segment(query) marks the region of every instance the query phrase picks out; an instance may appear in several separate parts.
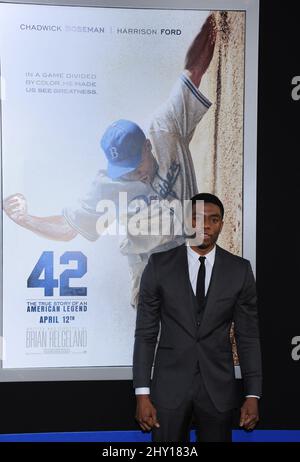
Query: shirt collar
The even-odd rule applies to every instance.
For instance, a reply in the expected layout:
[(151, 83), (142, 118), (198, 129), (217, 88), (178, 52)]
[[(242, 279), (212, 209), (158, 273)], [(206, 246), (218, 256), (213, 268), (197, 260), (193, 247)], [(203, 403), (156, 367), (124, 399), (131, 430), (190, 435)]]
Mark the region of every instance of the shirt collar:
[[(212, 250), (205, 255), (206, 259), (207, 262), (212, 266), (214, 265), (216, 250), (216, 245), (215, 245)], [(199, 256), (201, 256), (196, 252), (188, 245), (187, 246), (187, 251), (189, 256), (194, 260), (199, 260)]]

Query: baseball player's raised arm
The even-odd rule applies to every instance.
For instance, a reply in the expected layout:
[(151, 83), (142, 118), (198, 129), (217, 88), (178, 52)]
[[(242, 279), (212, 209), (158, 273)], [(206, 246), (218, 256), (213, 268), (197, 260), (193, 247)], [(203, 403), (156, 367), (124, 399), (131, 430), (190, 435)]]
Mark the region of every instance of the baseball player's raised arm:
[(213, 56), (216, 37), (216, 23), (214, 14), (210, 14), (207, 18), (200, 31), (193, 41), (187, 52), (185, 60), (185, 71), (190, 79), (196, 87), (199, 87), (201, 80), (209, 65)]
[[(214, 51), (216, 35), (215, 17), (212, 13), (204, 23), (198, 35), (196, 36), (186, 54), (185, 65), (184, 71), (174, 85), (171, 91), (168, 99), (156, 112), (153, 116), (149, 131), (153, 139), (157, 135), (155, 142), (159, 142), (162, 133), (169, 133), (171, 143), (174, 135), (184, 139), (185, 144), (190, 142), (196, 127), (212, 104), (200, 90), (199, 88), (201, 80), (209, 65), (212, 59)], [(174, 148), (166, 146), (166, 138), (164, 135), (164, 148), (165, 153)]]
[(63, 215), (44, 217), (38, 217), (27, 214), (27, 202), (23, 194), (17, 193), (6, 198), (3, 203), (3, 208), (6, 213), (14, 222), (38, 235), (52, 240), (61, 241), (68, 241), (74, 238), (78, 234), (68, 223)]

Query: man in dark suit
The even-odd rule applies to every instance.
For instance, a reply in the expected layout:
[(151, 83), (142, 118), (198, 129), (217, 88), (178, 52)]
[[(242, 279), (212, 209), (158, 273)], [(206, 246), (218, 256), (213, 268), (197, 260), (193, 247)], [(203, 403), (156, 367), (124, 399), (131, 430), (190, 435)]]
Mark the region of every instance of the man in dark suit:
[[(249, 261), (228, 252), (216, 245), (217, 240), (223, 225), (224, 206), (215, 195), (203, 193), (192, 197), (192, 221), (198, 235), (202, 235), (202, 243), (198, 245), (182, 245), (170, 250), (152, 255), (142, 275), (136, 325), (133, 367), (133, 382), (137, 397), (136, 418), (143, 430), (152, 432), (153, 441), (187, 442), (193, 418), (198, 441), (231, 441), (231, 432), (233, 412), (240, 402), (240, 395), (235, 377), (230, 338), (230, 328), (233, 320), (243, 382), (245, 399), (241, 409), (240, 425), (249, 431), (254, 428), (258, 420), (258, 401), (261, 395), (262, 375), (255, 281)], [(197, 228), (198, 201), (205, 201), (202, 209), (203, 227)], [(151, 380), (153, 360), (154, 364), (153, 376)]]

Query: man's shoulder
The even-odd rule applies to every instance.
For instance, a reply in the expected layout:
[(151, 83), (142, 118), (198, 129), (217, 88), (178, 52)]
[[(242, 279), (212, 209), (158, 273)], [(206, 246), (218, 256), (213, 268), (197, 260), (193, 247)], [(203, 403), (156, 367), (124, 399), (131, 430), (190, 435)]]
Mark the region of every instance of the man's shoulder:
[(249, 260), (245, 258), (235, 254), (219, 246), (217, 246), (217, 255), (221, 256), (224, 260), (225, 261), (233, 265), (242, 267), (247, 266), (250, 264)]

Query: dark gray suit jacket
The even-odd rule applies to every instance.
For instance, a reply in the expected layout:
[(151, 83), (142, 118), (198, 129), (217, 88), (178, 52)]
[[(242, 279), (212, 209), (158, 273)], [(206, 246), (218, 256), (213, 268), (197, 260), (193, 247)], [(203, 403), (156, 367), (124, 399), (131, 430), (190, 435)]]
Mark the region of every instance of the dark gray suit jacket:
[[(243, 379), (245, 395), (256, 395), (261, 396), (262, 376), (255, 282), (249, 261), (234, 255), (217, 246), (214, 266), (203, 315), (201, 322), (197, 321), (197, 301), (190, 283), (188, 267), (187, 250), (185, 244), (165, 252), (152, 254), (142, 276), (136, 324), (133, 366), (133, 387), (151, 387), (151, 400), (156, 404), (171, 409), (177, 407), (184, 399), (191, 385), (198, 360), (207, 390), (217, 409), (223, 412), (237, 406), (240, 400), (234, 369), (229, 332), (233, 320), (235, 324), (235, 334)], [(155, 355), (153, 378), (151, 381), (151, 372)], [(158, 345), (156, 346), (160, 325), (161, 329)]]

